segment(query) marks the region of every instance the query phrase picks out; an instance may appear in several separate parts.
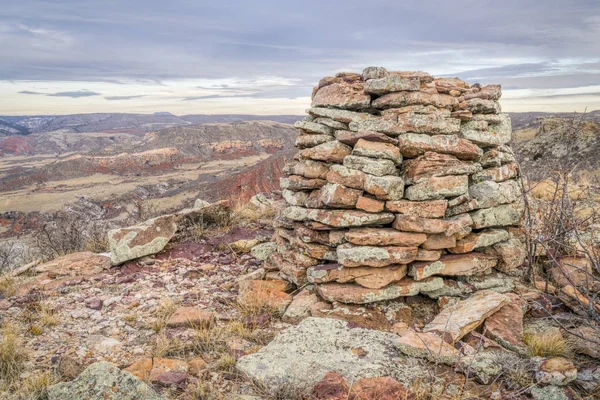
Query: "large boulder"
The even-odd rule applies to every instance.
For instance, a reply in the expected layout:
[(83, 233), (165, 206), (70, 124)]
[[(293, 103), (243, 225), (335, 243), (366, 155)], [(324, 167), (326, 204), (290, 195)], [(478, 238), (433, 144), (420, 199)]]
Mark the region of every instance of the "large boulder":
[(98, 362), (91, 365), (82, 372), (77, 379), (70, 382), (65, 382), (56, 384), (49, 387), (47, 392), (48, 400), (79, 400), (83, 399), (90, 400), (164, 400), (164, 397), (156, 393), (152, 388), (132, 374), (121, 370), (113, 364), (106, 362)]
[(330, 371), (339, 373), (349, 382), (355, 382), (362, 378), (390, 376), (407, 385), (424, 371), (418, 368), (406, 368), (405, 358), (401, 353), (397, 335), (368, 329), (351, 327), (344, 321), (326, 318), (316, 318), (312, 317), (304, 320), (298, 325), (289, 328), (281, 333), (270, 343), (255, 353), (238, 359), (237, 368), (255, 381), (273, 390), (283, 387), (313, 388)]
[(174, 215), (166, 215), (151, 219), (134, 226), (118, 229), (111, 230), (108, 234), (108, 239), (111, 252), (111, 260), (114, 265), (120, 264), (126, 261), (157, 253), (161, 251), (174, 236), (177, 231), (176, 219)]

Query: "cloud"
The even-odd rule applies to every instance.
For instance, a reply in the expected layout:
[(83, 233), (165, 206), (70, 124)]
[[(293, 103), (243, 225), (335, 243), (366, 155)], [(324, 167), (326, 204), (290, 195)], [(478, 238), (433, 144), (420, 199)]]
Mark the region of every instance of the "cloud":
[[(364, 1), (348, 0), (342, 5), (333, 1), (309, 0), (298, 2), (263, 0), (236, 3), (180, 0), (172, 0), (166, 9), (161, 0), (132, 0), (125, 2), (87, 0), (84, 8), (77, 0), (31, 0), (26, 2), (9, 2), (0, 8), (0, 47), (6, 55), (0, 67), (0, 80), (29, 81), (73, 81), (94, 89), (89, 83), (120, 83), (124, 89), (109, 92), (100, 87), (93, 91), (105, 94), (106, 100), (125, 100), (129, 93), (147, 93), (139, 102), (153, 106), (166, 99), (181, 104), (181, 100), (290, 99), (310, 96), (311, 87), (322, 77), (344, 70), (359, 71), (369, 65), (381, 65), (392, 70), (426, 70), (436, 75), (459, 76), (470, 81), (501, 83), (506, 90), (582, 87), (596, 84), (600, 74), (600, 3), (596, 0), (578, 0), (566, 6), (564, 0), (530, 1), (517, 0), (464, 2), (464, 7), (437, 0), (373, 0), (366, 11)], [(134, 91), (135, 82), (165, 89)]]
[(35, 92), (36, 91), (31, 91), (23, 90), (25, 91), (21, 91), (17, 92), (20, 94), (35, 95), (45, 95), (45, 93)]
[(145, 97), (145, 95), (124, 95), (122, 96), (106, 96), (103, 98), (110, 101), (121, 100), (126, 100), (138, 98)]
[(83, 90), (80, 91), (74, 91), (60, 92), (47, 94), (47, 96), (58, 97), (63, 97), (78, 98), (83, 97), (98, 96), (102, 94), (91, 91)]

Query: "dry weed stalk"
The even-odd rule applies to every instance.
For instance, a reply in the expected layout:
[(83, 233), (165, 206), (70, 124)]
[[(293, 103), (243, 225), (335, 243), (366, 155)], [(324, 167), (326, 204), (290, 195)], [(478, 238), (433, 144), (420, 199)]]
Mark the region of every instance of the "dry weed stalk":
[[(526, 262), (528, 281), (535, 282), (539, 276), (545, 281), (546, 292), (549, 286), (551, 278), (558, 279), (563, 282), (559, 296), (566, 304), (582, 317), (577, 324), (560, 321), (549, 311), (548, 316), (569, 334), (600, 345), (600, 284), (600, 215), (600, 204), (597, 200), (600, 187), (596, 181), (588, 182), (584, 185), (577, 185), (576, 180), (583, 168), (577, 154), (581, 125), (585, 118), (584, 114), (581, 118), (573, 120), (570, 128), (562, 138), (564, 145), (564, 156), (557, 159), (555, 164), (547, 168), (551, 172), (550, 176), (530, 176), (523, 179), (523, 192), (526, 209), (524, 220), (525, 235), (528, 254)], [(590, 270), (572, 265), (567, 265), (560, 260), (564, 257), (580, 257), (586, 259)], [(576, 329), (580, 322), (596, 331), (596, 337), (583, 337)], [(586, 277), (582, 280), (573, 278), (573, 272)]]

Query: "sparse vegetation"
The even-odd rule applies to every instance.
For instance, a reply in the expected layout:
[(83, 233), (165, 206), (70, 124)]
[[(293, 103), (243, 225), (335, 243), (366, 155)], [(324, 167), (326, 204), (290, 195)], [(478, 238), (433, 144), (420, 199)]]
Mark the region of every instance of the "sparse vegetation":
[(177, 303), (171, 298), (163, 299), (157, 308), (154, 320), (150, 321), (149, 327), (156, 332), (160, 332), (164, 328), (169, 317), (172, 315), (176, 308)]
[(24, 369), (27, 356), (24, 349), (21, 345), (16, 328), (12, 323), (5, 322), (0, 332), (1, 333), (0, 350), (0, 385), (10, 386), (15, 383)]
[(570, 347), (568, 342), (558, 330), (554, 329), (545, 332), (537, 333), (527, 333), (523, 335), (523, 340), (527, 345), (529, 354), (533, 356), (549, 357), (554, 356), (568, 356), (570, 353)]
[(51, 371), (36, 371), (25, 379), (23, 380), (21, 392), (24, 399), (33, 400), (41, 400), (46, 399), (48, 387), (58, 382), (57, 376)]

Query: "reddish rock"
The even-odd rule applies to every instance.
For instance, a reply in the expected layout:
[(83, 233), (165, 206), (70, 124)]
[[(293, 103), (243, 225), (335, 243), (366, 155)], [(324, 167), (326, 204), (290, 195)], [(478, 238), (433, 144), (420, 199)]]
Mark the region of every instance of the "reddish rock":
[(385, 331), (390, 330), (392, 325), (390, 320), (402, 319), (409, 322), (411, 319), (410, 313), (411, 309), (408, 307), (402, 307), (398, 308), (398, 312), (390, 314), (387, 309), (385, 310), (375, 305), (360, 305), (360, 306), (348, 304), (338, 303), (333, 304), (321, 301), (322, 302), (315, 303), (311, 309), (311, 315), (315, 317), (330, 318), (346, 321), (353, 326)]
[(374, 108), (388, 109), (386, 108), (401, 107), (411, 105), (432, 105), (439, 108), (446, 108), (451, 109), (459, 103), (457, 99), (451, 96), (443, 94), (430, 94), (419, 91), (414, 91), (410, 92), (397, 92), (384, 95), (376, 99), (371, 103)]
[(166, 325), (169, 327), (179, 327), (183, 326), (196, 327), (204, 327), (212, 325), (214, 321), (214, 313), (194, 307), (179, 307), (169, 318)]
[(482, 171), (472, 175), (473, 182), (480, 182), (484, 181), (491, 180), (495, 182), (503, 182), (517, 177), (519, 174), (518, 164), (514, 163), (507, 164), (497, 167), (484, 169)]
[(362, 191), (354, 189), (348, 188), (342, 185), (334, 183), (328, 183), (320, 189), (318, 197), (320, 203), (332, 208), (355, 208), (358, 200), (362, 193)]
[(470, 297), (455, 304), (445, 308), (428, 324), (424, 327), (423, 332), (437, 333), (446, 337), (454, 344), (465, 335), (479, 326), (488, 317), (492, 315), (510, 301), (508, 297), (502, 294), (487, 290), (482, 290), (475, 293)]
[(348, 168), (341, 165), (333, 165), (327, 175), (326, 178), (327, 181), (333, 183), (337, 183), (348, 187), (362, 190), (365, 184), (366, 180), (366, 175), (364, 172)]
[(377, 268), (363, 267), (346, 268), (338, 264), (325, 264), (320, 266), (310, 267), (307, 271), (307, 278), (309, 282), (316, 283), (337, 282), (342, 283), (355, 282), (360, 285), (367, 288), (378, 289), (384, 287), (393, 282), (400, 281), (406, 274), (407, 269), (406, 265), (389, 266)]
[(402, 246), (411, 247), (418, 246), (426, 240), (427, 236), (421, 233), (400, 232), (394, 229), (386, 228), (362, 228), (358, 229), (352, 229), (345, 233), (345, 237), (350, 243), (358, 245), (385, 246)]
[(350, 146), (354, 146), (361, 139), (363, 139), (371, 142), (375, 142), (388, 143), (394, 145), (398, 144), (397, 140), (386, 135), (380, 132), (372, 131), (359, 131), (357, 132), (345, 130), (339, 130), (335, 132), (335, 138), (339, 141)]
[(449, 197), (455, 197), (468, 193), (468, 186), (469, 178), (465, 175), (459, 175), (457, 176), (432, 177), (406, 188), (405, 191), (405, 197), (410, 200), (416, 201), (433, 200), (437, 200)]
[(419, 247), (418, 252), (415, 261), (435, 261), (439, 259), (442, 255), (443, 254), (442, 250), (427, 250)]
[(138, 360), (123, 370), (129, 372), (137, 377), (142, 380), (147, 380), (152, 370), (153, 364), (153, 358), (144, 358), (139, 360)]
[(311, 392), (311, 399), (318, 400), (347, 400), (349, 393), (349, 386), (341, 374), (334, 372), (328, 372), (323, 379), (316, 383)]
[(413, 158), (428, 152), (434, 152), (453, 155), (462, 160), (476, 160), (480, 158), (483, 152), (480, 148), (467, 140), (460, 138), (456, 135), (443, 135), (431, 136), (423, 134), (407, 133), (398, 137), (400, 151), (404, 157)]
[(409, 275), (416, 280), (421, 280), (434, 275), (453, 276), (468, 276), (480, 274), (494, 267), (497, 263), (497, 257), (486, 255), (482, 253), (468, 253), (457, 255), (448, 255), (442, 256), (439, 260), (432, 262), (416, 262), (410, 265), (409, 271)]
[(577, 378), (577, 370), (573, 363), (569, 359), (562, 357), (552, 357), (542, 361), (538, 369), (535, 374), (536, 380), (539, 383), (560, 386), (564, 386), (571, 382)]
[[(287, 286), (287, 282), (281, 281), (246, 281), (244, 286), (240, 288), (241, 293), (238, 299), (239, 304), (254, 307), (258, 304), (262, 304), (269, 309), (279, 311), (282, 315), (285, 310), (292, 300), (291, 296), (283, 291)], [(303, 280), (305, 279), (305, 271), (306, 267), (298, 267), (295, 263), (291, 263), (292, 265), (300, 268), (304, 275)], [(283, 273), (289, 272), (282, 268), (280, 272)]]
[(509, 236), (508, 231), (501, 229), (488, 229), (480, 232), (468, 234), (468, 235), (458, 241), (455, 246), (447, 246), (450, 252), (455, 253), (467, 253), (480, 248), (490, 246), (503, 241), (508, 240)]
[(282, 211), (282, 215), (289, 219), (296, 221), (305, 221), (310, 220), (328, 225), (334, 227), (344, 227), (363, 226), (385, 224), (390, 223), (394, 218), (393, 214), (389, 213), (368, 213), (363, 211), (353, 210), (333, 210), (307, 209), (299, 207), (291, 206)]
[(180, 383), (186, 379), (189, 367), (187, 363), (182, 360), (159, 358), (154, 358), (153, 361), (152, 369), (149, 375), (149, 382), (167, 385)]
[(445, 234), (432, 234), (427, 236), (427, 240), (420, 246), (427, 250), (438, 250), (453, 247), (456, 245), (456, 238), (454, 235), (450, 236), (446, 236)]
[(368, 141), (360, 138), (353, 148), (352, 155), (362, 156), (380, 159), (387, 159), (392, 161), (398, 165), (403, 161), (398, 147), (394, 144), (372, 141)]
[(336, 140), (318, 145), (314, 147), (302, 150), (298, 153), (301, 159), (309, 159), (328, 162), (338, 163), (342, 163), (345, 157), (351, 154), (352, 148)]
[(290, 164), (286, 164), (284, 168), (284, 172), (289, 175), (298, 175), (303, 176), (310, 179), (325, 179), (326, 176), (329, 170), (329, 166), (322, 162), (310, 160), (301, 160)]
[(188, 361), (189, 371), (189, 373), (194, 376), (199, 376), (201, 372), (207, 369), (208, 367), (208, 363), (201, 357), (196, 357)]
[(417, 77), (406, 78), (398, 75), (389, 75), (384, 77), (367, 80), (364, 85), (364, 91), (371, 94), (382, 95), (392, 92), (411, 91), (418, 91), (420, 87), (420, 79)]
[(301, 134), (296, 137), (295, 146), (300, 149), (312, 148), (312, 147), (331, 141), (335, 140), (333, 136), (329, 135), (305, 134)]
[(420, 202), (405, 200), (398, 200), (396, 201), (387, 201), (385, 207), (387, 211), (396, 212), (403, 214), (426, 218), (443, 218), (447, 209), (448, 201), (446, 200), (442, 200), (424, 201)]
[(481, 167), (479, 164), (460, 160), (456, 157), (448, 154), (443, 154), (432, 152), (426, 152), (426, 153), (414, 159), (406, 160), (403, 167), (406, 178), (412, 182), (418, 183), (420, 181), (427, 178), (452, 175), (469, 175), (481, 171)]
[(326, 181), (322, 179), (309, 179), (301, 176), (293, 175), (292, 176), (280, 178), (280, 187), (283, 189), (288, 189), (293, 191), (319, 189), (326, 184)]
[(382, 212), (384, 209), (385, 202), (371, 198), (370, 197), (360, 196), (356, 203), (356, 208), (365, 211), (375, 213)]
[(362, 86), (356, 85), (350, 85), (338, 83), (334, 83), (320, 88), (313, 97), (311, 107), (331, 107), (348, 110), (369, 108), (371, 101), (370, 96), (362, 91)]
[(467, 214), (462, 214), (458, 216), (446, 219), (431, 219), (401, 214), (397, 214), (392, 226), (399, 231), (410, 232), (415, 232), (431, 234), (444, 233), (447, 235), (452, 235), (459, 232), (472, 224), (471, 217)]
[(518, 295), (511, 293), (505, 295), (510, 299), (509, 303), (505, 305), (498, 311), (486, 319), (485, 324), (485, 335), (497, 341), (497, 342), (511, 350), (522, 352), (527, 348), (522, 339), (523, 331), (523, 318), (524, 312), (523, 308), (525, 302), (520, 299)]
[(338, 262), (346, 267), (361, 267), (365, 266), (374, 267), (382, 267), (395, 264), (407, 264), (415, 259), (418, 251), (416, 247), (404, 247), (388, 246), (384, 247), (366, 246), (355, 246), (348, 244), (337, 246), (337, 252)]
[(374, 378), (361, 378), (351, 386), (349, 399), (354, 400), (371, 400), (375, 399), (380, 400), (393, 400), (404, 399), (409, 400), (417, 397), (403, 385), (396, 380), (390, 377), (376, 377)]
[(364, 190), (368, 193), (374, 195), (377, 199), (384, 200), (398, 200), (402, 198), (404, 194), (404, 182), (401, 177), (388, 175), (389, 176), (379, 176), (367, 175), (364, 186)]
[(434, 277), (418, 282), (406, 277), (400, 281), (389, 285), (380, 289), (370, 289), (359, 286), (361, 285), (332, 283), (321, 284), (317, 286), (317, 290), (320, 296), (326, 300), (332, 302), (336, 302), (356, 304), (364, 304), (394, 299), (406, 296), (414, 296), (420, 293), (421, 290), (426, 291), (431, 291), (439, 289), (443, 286), (443, 279)]

